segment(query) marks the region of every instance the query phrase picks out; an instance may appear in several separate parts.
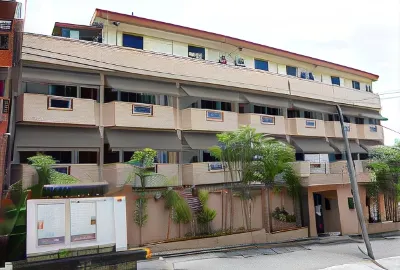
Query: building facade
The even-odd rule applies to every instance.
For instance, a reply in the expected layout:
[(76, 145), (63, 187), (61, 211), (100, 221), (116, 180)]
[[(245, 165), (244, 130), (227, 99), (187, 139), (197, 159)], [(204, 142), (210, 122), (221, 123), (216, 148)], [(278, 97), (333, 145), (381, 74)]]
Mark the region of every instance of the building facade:
[[(23, 62), (21, 84), (16, 92), (15, 133), (13, 156), (13, 179), (23, 179), (26, 186), (35, 181), (35, 170), (27, 164), (27, 158), (41, 151), (58, 160), (57, 170), (72, 175), (84, 183), (108, 183), (110, 188), (123, 186), (132, 171), (127, 163), (135, 150), (149, 147), (158, 150), (156, 172), (167, 176), (168, 181), (150, 183), (151, 187), (170, 185), (174, 186), (213, 185), (231, 182), (207, 150), (217, 143), (216, 133), (233, 131), (244, 125), (248, 125), (263, 133), (293, 145), (297, 151), (295, 167), (303, 178), (305, 210), (304, 219), (309, 227), (311, 236), (325, 232), (358, 233), (357, 215), (348, 202), (352, 198), (344, 151), (344, 144), (335, 106), (341, 104), (344, 115), (362, 198), (367, 202), (365, 184), (371, 181), (365, 164), (369, 152), (374, 146), (383, 144), (383, 132), (380, 121), (385, 119), (380, 115), (381, 104), (379, 96), (373, 93), (373, 83), (379, 76), (364, 71), (226, 36), (123, 14), (97, 9), (92, 17), (91, 26), (80, 26), (56, 23), (52, 36), (25, 33), (22, 54)], [(365, 217), (370, 215), (368, 205), (364, 203)]]
[(3, 194), (3, 187), (8, 188), (9, 184), (10, 176), (9, 172), (10, 170), (9, 162), (11, 155), (8, 154), (7, 147), (9, 139), (9, 120), (10, 112), (11, 88), (18, 88), (18, 66), (20, 61), (22, 41), (23, 25), (24, 21), (23, 18), (22, 3), (15, 1), (0, 1), (0, 120), (0, 196)]

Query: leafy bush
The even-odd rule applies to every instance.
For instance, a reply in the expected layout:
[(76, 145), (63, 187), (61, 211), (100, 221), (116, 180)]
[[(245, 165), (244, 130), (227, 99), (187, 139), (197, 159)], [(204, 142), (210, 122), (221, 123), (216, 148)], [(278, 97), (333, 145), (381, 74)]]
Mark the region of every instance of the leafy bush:
[(296, 216), (294, 215), (289, 214), (285, 209), (283, 206), (281, 210), (279, 207), (276, 207), (276, 208), (272, 214), (272, 217), (280, 221), (284, 222), (288, 222), (293, 223), (291, 222), (296, 222)]

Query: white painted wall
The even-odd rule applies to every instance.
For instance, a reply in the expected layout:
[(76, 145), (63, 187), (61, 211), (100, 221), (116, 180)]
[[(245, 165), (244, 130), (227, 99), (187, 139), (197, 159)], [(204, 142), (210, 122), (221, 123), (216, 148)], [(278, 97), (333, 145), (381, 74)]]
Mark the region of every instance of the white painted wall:
[(278, 67), (277, 63), (276, 63), (269, 61), (268, 62), (269, 71), (273, 73), (278, 73)]
[(175, 41), (173, 41), (173, 54), (179, 56), (188, 57), (188, 44), (182, 43)]
[(171, 54), (173, 53), (173, 45), (172, 41), (168, 40), (154, 38), (145, 36), (143, 40), (143, 44), (144, 50), (145, 50), (162, 53)]
[(327, 84), (331, 84), (332, 80), (331, 82), (331, 77), (330, 75), (322, 74), (322, 82)]
[(352, 80), (346, 79), (344, 79), (344, 83), (345, 84), (341, 85), (347, 88), (352, 88)]
[(321, 82), (322, 80), (322, 75), (320, 73), (314, 72), (313, 73), (315, 82), (316, 81)]
[(286, 65), (278, 64), (278, 74), (282, 74), (286, 75)]
[(344, 78), (340, 78), (340, 86), (344, 86), (345, 85)]
[(206, 48), (205, 51), (205, 58), (206, 60), (218, 62), (219, 61), (220, 53), (218, 50), (210, 49)]

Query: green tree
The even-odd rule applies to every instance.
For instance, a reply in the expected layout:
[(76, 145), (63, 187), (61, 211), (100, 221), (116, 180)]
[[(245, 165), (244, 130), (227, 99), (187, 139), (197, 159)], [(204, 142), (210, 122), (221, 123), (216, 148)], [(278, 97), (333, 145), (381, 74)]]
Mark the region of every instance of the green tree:
[(298, 177), (292, 167), (291, 162), (295, 161), (295, 152), (294, 148), (287, 144), (276, 140), (272, 138), (264, 139), (264, 144), (262, 145), (260, 157), (256, 162), (257, 164), (256, 173), (258, 180), (264, 184), (266, 188), (265, 211), (265, 220), (267, 224), (267, 231), (271, 233), (272, 225), (270, 199), (270, 191), (276, 184), (276, 179), (278, 175), (281, 175), (288, 189), (289, 193), (294, 199), (296, 201), (295, 208), (299, 208), (299, 194), (301, 186), (300, 183), (300, 177)]
[[(231, 232), (233, 229), (233, 182), (240, 182), (242, 185), (242, 189), (241, 193), (247, 194), (249, 185), (255, 181), (255, 167), (254, 158), (260, 155), (262, 147), (268, 139), (264, 138), (263, 134), (257, 133), (255, 129), (248, 126), (244, 126), (237, 130), (232, 132), (225, 132), (221, 134), (217, 134), (219, 145), (210, 148), (210, 153), (223, 163), (225, 174), (230, 176), (231, 183), (230, 202), (230, 217), (231, 219), (230, 226)], [(247, 229), (250, 229), (251, 225), (251, 212), (249, 209), (249, 197), (243, 197), (243, 208), (245, 224)]]
[(398, 203), (400, 200), (400, 185), (399, 181), (400, 173), (400, 144), (397, 140), (394, 146), (381, 146), (374, 149), (370, 154), (371, 162), (367, 167), (371, 169), (373, 181), (368, 186), (367, 191), (370, 196), (377, 198), (378, 194), (380, 193), (384, 195), (385, 212), (387, 220), (399, 221), (398, 212)]
[(179, 238), (180, 236), (180, 223), (186, 224), (190, 222), (192, 217), (191, 210), (188, 204), (184, 198), (175, 190), (174, 191), (171, 187), (162, 193), (165, 200), (165, 208), (169, 210), (169, 216), (167, 230), (167, 240), (170, 236), (170, 231), (171, 219), (175, 223), (179, 224)]
[(127, 179), (126, 183), (130, 183), (135, 182), (137, 176), (139, 178), (142, 190), (147, 187), (149, 181), (156, 179), (160, 181), (167, 181), (166, 177), (160, 174), (155, 173), (154, 170), (155, 167), (154, 160), (157, 154), (155, 150), (148, 148), (139, 151), (135, 151), (128, 163), (133, 166), (133, 170)]
[(198, 213), (197, 214), (197, 223), (200, 224), (201, 228), (201, 233), (211, 234), (211, 223), (214, 219), (216, 216), (216, 210), (211, 209), (207, 206), (208, 198), (209, 200), (209, 195), (208, 191), (203, 190), (199, 190), (199, 199), (202, 204), (202, 210)]

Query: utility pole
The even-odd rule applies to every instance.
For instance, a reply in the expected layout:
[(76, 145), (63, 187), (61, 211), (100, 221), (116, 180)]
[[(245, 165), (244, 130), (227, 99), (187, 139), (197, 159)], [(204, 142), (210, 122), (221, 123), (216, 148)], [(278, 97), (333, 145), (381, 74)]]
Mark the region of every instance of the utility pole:
[(372, 248), (369, 239), (369, 237), (364, 218), (358, 189), (358, 185), (356, 179), (355, 171), (352, 158), (348, 140), (347, 133), (345, 130), (343, 116), (341, 108), (338, 104), (336, 106), (339, 117), (340, 122), (344, 141), (346, 150), (347, 162), (349, 172), (349, 176), (353, 195), (355, 203), (356, 210), (358, 218), (362, 233), (362, 236), (365, 243), (368, 255), (372, 260), (375, 260)]

